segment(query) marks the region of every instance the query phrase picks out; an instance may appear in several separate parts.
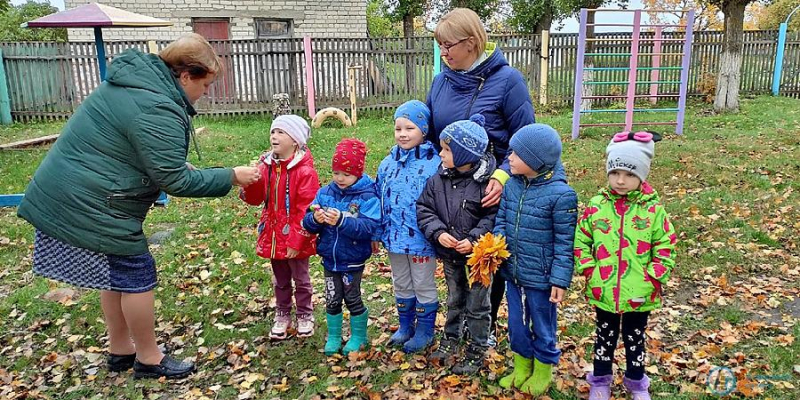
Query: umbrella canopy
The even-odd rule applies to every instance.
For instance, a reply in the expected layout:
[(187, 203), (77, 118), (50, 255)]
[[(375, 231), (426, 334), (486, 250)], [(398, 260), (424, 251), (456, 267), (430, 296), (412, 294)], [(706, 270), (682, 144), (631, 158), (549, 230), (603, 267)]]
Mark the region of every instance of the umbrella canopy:
[(101, 28), (106, 27), (122, 28), (127, 27), (152, 27), (173, 26), (172, 22), (134, 13), (97, 3), (91, 3), (46, 16), (21, 24), (24, 28), (94, 28), (100, 79), (105, 80), (106, 66), (105, 52)]
[(36, 19), (22, 24), (23, 27), (34, 28), (52, 28), (57, 27), (80, 28), (109, 27), (148, 27), (173, 26), (172, 22), (127, 11), (97, 3), (91, 3), (85, 5), (63, 11)]

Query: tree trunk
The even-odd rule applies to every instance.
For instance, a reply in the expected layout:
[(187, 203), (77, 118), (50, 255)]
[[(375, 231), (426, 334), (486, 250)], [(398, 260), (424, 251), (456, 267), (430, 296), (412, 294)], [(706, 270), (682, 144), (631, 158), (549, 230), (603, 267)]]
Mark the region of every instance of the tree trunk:
[(546, 2), (545, 9), (543, 14), (537, 23), (534, 29), (534, 34), (541, 34), (542, 31), (551, 29), (553, 17), (553, 2)]
[[(405, 57), (406, 77), (406, 89), (408, 94), (410, 95), (414, 93), (416, 89), (416, 65), (414, 53), (409, 52)], [(414, 50), (414, 16), (406, 14), (403, 18), (403, 26), (406, 50)]]
[(739, 94), (741, 74), (743, 43), (743, 27), (745, 10), (748, 0), (737, 0), (725, 2), (722, 7), (724, 15), (724, 32), (723, 51), (720, 57), (714, 108), (717, 112), (731, 111), (736, 112), (739, 108)]

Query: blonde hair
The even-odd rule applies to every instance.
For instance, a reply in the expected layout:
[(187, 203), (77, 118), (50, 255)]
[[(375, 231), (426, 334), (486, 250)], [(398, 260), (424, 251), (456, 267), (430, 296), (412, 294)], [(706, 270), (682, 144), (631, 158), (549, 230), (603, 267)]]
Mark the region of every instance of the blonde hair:
[(190, 33), (181, 36), (159, 52), (159, 56), (170, 68), (175, 76), (178, 77), (184, 72), (188, 72), (193, 79), (200, 79), (204, 78), (210, 73), (215, 75), (222, 70), (222, 63), (215, 51), (208, 41), (200, 35), (195, 33)]
[(484, 52), (488, 38), (486, 31), (479, 17), (473, 10), (465, 8), (455, 8), (441, 18), (434, 31), (434, 37), (438, 43), (455, 43), (471, 36), (476, 39), (475, 51), (479, 53)]

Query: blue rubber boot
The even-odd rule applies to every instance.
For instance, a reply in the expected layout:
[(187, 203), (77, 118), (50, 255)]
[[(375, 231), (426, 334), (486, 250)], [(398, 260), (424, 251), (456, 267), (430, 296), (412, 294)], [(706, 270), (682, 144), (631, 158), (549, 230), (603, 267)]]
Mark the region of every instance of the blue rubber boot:
[(402, 299), (404, 298), (396, 298), (399, 317), (400, 328), (392, 335), (389, 342), (389, 346), (402, 346), (414, 335), (415, 331), (416, 309), (415, 311), (416, 298)]
[(417, 317), (417, 324), (414, 336), (404, 344), (403, 351), (407, 353), (416, 353), (424, 350), (432, 344), (434, 337), (435, 322), (438, 308), (438, 303), (431, 303), (425, 304), (417, 303), (416, 311)]

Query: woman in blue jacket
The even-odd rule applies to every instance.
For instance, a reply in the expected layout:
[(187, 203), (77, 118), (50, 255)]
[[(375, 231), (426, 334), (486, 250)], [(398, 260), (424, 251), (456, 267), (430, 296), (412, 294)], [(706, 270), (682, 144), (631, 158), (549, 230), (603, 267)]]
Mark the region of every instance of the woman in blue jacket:
[[(489, 137), (490, 145), (498, 166), (493, 174), (482, 202), (484, 207), (492, 207), (499, 203), (504, 184), (510, 176), (508, 158), (510, 137), (518, 130), (524, 126), (535, 122), (534, 111), (529, 92), (522, 74), (509, 65), (502, 52), (495, 43), (487, 42), (487, 34), (478, 16), (473, 10), (457, 8), (444, 16), (437, 24), (434, 35), (440, 47), (444, 64), (443, 70), (434, 80), (426, 102), (432, 113), (432, 125), (427, 139), (438, 147), (440, 134), (447, 125), (458, 120), (468, 119), (472, 114), (482, 114), (486, 121), (485, 128)], [(491, 290), (492, 344), (496, 331), (497, 313), (504, 294), (505, 281), (498, 275), (495, 279)]]

